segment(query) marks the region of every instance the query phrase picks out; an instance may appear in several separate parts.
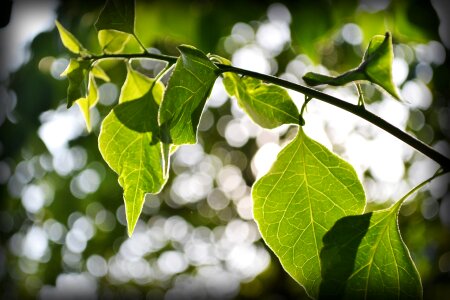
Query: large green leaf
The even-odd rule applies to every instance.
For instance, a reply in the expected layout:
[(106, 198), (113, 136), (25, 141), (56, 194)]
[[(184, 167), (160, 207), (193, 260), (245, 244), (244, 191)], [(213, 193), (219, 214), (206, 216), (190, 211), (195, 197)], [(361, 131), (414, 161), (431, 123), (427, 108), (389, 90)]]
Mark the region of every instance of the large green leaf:
[(335, 222), (344, 216), (362, 213), (365, 205), (365, 197), (363, 188), (352, 166), (331, 152), (325, 147), (307, 137), (300, 126), (297, 137), (281, 151), (270, 171), (256, 182), (253, 188), (252, 193), (254, 204), (254, 216), (264, 240), (279, 258), (283, 266), (290, 275), (303, 286), (311, 297), (317, 297), (319, 292), (321, 273), (321, 263), (319, 254), (322, 247), (322, 238)]
[(196, 143), (196, 134), (199, 121), (201, 115), (206, 101), (211, 91), (218, 74), (217, 73), (218, 68), (209, 60), (203, 52), (191, 46), (183, 45), (178, 47), (181, 54), (177, 61), (175, 68), (169, 80), (167, 88), (162, 101), (159, 118), (161, 126), (167, 132), (168, 136), (164, 137), (167, 141), (177, 145), (184, 144), (191, 144)]
[(55, 23), (59, 33), (62, 42), (65, 47), (72, 52), (76, 54), (88, 54), (88, 52), (76, 38), (66, 29), (65, 29), (59, 21), (55, 20)]
[(385, 35), (377, 35), (372, 38), (366, 51), (361, 64), (356, 68), (337, 76), (329, 76), (311, 72), (306, 73), (303, 77), (303, 80), (309, 85), (313, 86), (322, 84), (326, 84), (336, 86), (341, 86), (354, 81), (366, 80), (377, 85), (393, 96), (396, 100), (402, 100), (393, 81), (392, 73), (393, 53), (392, 39), (390, 34), (386, 33)]
[(98, 31), (105, 29), (110, 29), (124, 32), (134, 34), (135, 12), (135, 0), (108, 0), (102, 10), (97, 21), (96, 20), (95, 26)]
[(78, 99), (76, 102), (79, 106), (83, 114), (88, 132), (92, 131), (91, 130), (90, 109), (91, 107), (95, 106), (99, 99), (97, 86), (94, 78), (94, 74), (91, 72), (89, 76), (88, 95), (85, 97)]
[(162, 150), (163, 146), (159, 139), (159, 129), (157, 121), (158, 101), (154, 98), (162, 95), (158, 93), (153, 94), (151, 91), (139, 99), (122, 103), (114, 108), (103, 121), (99, 138), (99, 149), (104, 159), (108, 164), (119, 176), (119, 184), (124, 188), (124, 197), (129, 236), (132, 234), (142, 209), (146, 193), (159, 193), (166, 181), (163, 170), (164, 161)]
[(324, 246), (320, 254), (322, 266), (322, 282), (320, 286), (320, 296), (327, 299), (420, 299), (422, 295), (422, 289), (420, 277), (414, 265), (409, 252), (400, 235), (397, 222), (397, 217), (401, 202), (399, 202), (388, 209), (367, 213), (362, 215), (350, 216), (340, 219), (323, 238)]
[(67, 68), (61, 75), (62, 76), (66, 75), (69, 81), (67, 92), (67, 106), (68, 108), (72, 106), (74, 102), (81, 98), (85, 98), (88, 93), (88, 81), (90, 65), (91, 61), (83, 60), (71, 59)]
[(274, 128), (284, 124), (298, 124), (299, 120), (299, 111), (286, 90), (277, 85), (264, 83), (260, 80), (249, 77), (240, 78), (237, 74), (229, 72), (225, 72), (223, 82), (225, 87), (230, 96), (236, 96), (239, 105), (251, 118), (256, 123), (265, 128)]

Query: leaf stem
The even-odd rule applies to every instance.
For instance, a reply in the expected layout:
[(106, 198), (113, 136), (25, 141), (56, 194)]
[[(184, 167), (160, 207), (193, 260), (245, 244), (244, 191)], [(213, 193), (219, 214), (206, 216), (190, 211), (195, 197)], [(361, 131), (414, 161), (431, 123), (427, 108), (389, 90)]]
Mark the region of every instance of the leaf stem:
[[(421, 141), (407, 133), (394, 126), (383, 119), (367, 110), (362, 106), (352, 104), (340, 99), (317, 90), (270, 75), (260, 73), (223, 64), (215, 63), (221, 73), (226, 72), (232, 72), (238, 74), (255, 78), (287, 88), (301, 93), (309, 97), (317, 99), (340, 108), (349, 112), (373, 124), (401, 140), (423, 154), (440, 164), (445, 172), (450, 170), (450, 159)], [(96, 60), (103, 59), (126, 58), (147, 58), (166, 61), (173, 64), (177, 61), (178, 57), (161, 54), (152, 53), (127, 54), (114, 54), (92, 55), (81, 58), (84, 59), (91, 59)]]
[(133, 36), (141, 47), (143, 49), (144, 53), (148, 53), (147, 49), (143, 44), (139, 38), (137, 36), (135, 32), (133, 32), (132, 36), (133, 34)]
[(397, 207), (399, 208), (403, 203), (405, 201), (414, 193), (427, 184), (433, 180), (449, 172), (449, 170), (448, 170), (438, 169), (435, 174), (429, 178), (419, 184), (413, 188), (400, 199), (395, 205), (399, 206)]
[(301, 85), (270, 75), (263, 74), (227, 65), (217, 64), (222, 72), (232, 72), (252, 77), (284, 87), (301, 93), (308, 96), (335, 106), (347, 111), (373, 124), (391, 134), (430, 158), (440, 164), (444, 170), (450, 170), (450, 159), (414, 137), (396, 127), (374, 114), (367, 110), (362, 106), (352, 104), (338, 98), (308, 87)]
[(364, 107), (365, 101), (362, 89), (360, 84), (355, 82), (358, 93), (359, 96), (358, 101), (358, 106)]

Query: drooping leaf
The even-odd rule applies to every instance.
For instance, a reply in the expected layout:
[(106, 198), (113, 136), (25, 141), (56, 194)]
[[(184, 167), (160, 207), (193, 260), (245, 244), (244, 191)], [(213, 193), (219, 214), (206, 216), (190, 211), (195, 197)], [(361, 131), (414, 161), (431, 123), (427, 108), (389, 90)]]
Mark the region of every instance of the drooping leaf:
[(254, 216), (264, 240), (278, 257), (286, 271), (298, 282), (302, 285), (311, 297), (318, 297), (321, 273), (320, 251), (322, 247), (322, 238), (335, 222), (344, 216), (362, 213), (365, 205), (365, 197), (363, 188), (352, 166), (331, 152), (325, 147), (306, 136), (300, 126), (297, 136), (279, 154), (274, 164), (268, 173), (259, 179), (253, 186), (252, 193), (254, 204)]
[(97, 31), (108, 29), (115, 30), (131, 34), (135, 33), (134, 32), (135, 14), (135, 0), (108, 0), (102, 10), (95, 24)]
[(251, 118), (257, 124), (265, 128), (275, 128), (284, 124), (298, 124), (299, 113), (297, 108), (286, 90), (279, 86), (272, 84), (268, 84), (264, 83), (260, 80), (249, 77), (240, 78), (237, 74), (229, 72), (225, 72), (223, 82), (230, 96), (235, 96), (239, 105)]
[(67, 49), (76, 54), (87, 54), (88, 52), (76, 38), (66, 29), (65, 29), (59, 21), (55, 20), (55, 23), (59, 33), (60, 37), (61, 40), (63, 44)]
[(166, 181), (163, 171), (163, 163), (162, 144), (159, 139), (159, 127), (157, 122), (158, 102), (155, 98), (158, 94), (151, 91), (139, 99), (125, 102), (116, 106), (103, 121), (99, 138), (99, 149), (104, 159), (108, 164), (119, 176), (119, 183), (124, 190), (124, 198), (128, 229), (128, 235), (132, 234), (142, 209), (146, 193), (159, 193)]
[(142, 48), (136, 40), (134, 36), (130, 34), (115, 30), (105, 30), (107, 29), (98, 31), (98, 37), (99, 43), (104, 53), (112, 54), (119, 53), (135, 53), (142, 52)]
[(97, 78), (104, 80), (105, 82), (109, 82), (110, 80), (110, 78), (109, 77), (101, 67), (97, 65), (96, 65), (91, 69), (91, 73)]
[(374, 36), (370, 42), (364, 56), (363, 64), (365, 64), (363, 69), (368, 78), (368, 80), (380, 86), (381, 87), (395, 98), (401, 100), (393, 80), (392, 74), (393, 54), (392, 38), (390, 34), (387, 32), (385, 36), (381, 35)]
[(83, 114), (88, 132), (92, 131), (91, 130), (90, 108), (94, 106), (95, 106), (98, 101), (98, 91), (94, 76), (91, 72), (89, 76), (88, 94), (87, 96), (79, 99), (76, 102), (79, 106)]
[(399, 202), (388, 209), (352, 216), (348, 216), (341, 219), (326, 233), (323, 239), (324, 246), (320, 254), (322, 266), (322, 282), (320, 286), (320, 297), (330, 299), (422, 299), (422, 287), (420, 277), (411, 258), (410, 254), (400, 235), (397, 220), (398, 213), (401, 203)]
[(68, 108), (72, 106), (74, 102), (81, 98), (86, 98), (88, 91), (88, 77), (90, 65), (90, 61), (84, 60), (71, 59), (67, 68), (61, 75), (62, 76), (66, 75), (69, 81), (67, 93), (67, 106)]
[(396, 87), (393, 81), (392, 72), (393, 54), (392, 39), (390, 34), (386, 33), (385, 35), (377, 35), (372, 38), (366, 51), (361, 64), (356, 68), (337, 76), (329, 76), (312, 72), (308, 72), (303, 76), (303, 80), (309, 85), (314, 86), (322, 84), (326, 84), (334, 86), (341, 86), (354, 81), (366, 80), (375, 84), (382, 88), (396, 99), (401, 100)]
[(160, 123), (162, 128), (166, 128), (169, 136), (165, 137), (174, 144), (191, 144), (196, 143), (196, 134), (199, 121), (201, 115), (206, 101), (210, 93), (218, 74), (217, 73), (218, 68), (209, 60), (203, 52), (191, 46), (183, 45), (178, 48), (181, 54), (177, 61), (175, 68), (169, 80), (167, 88), (162, 101), (159, 117)]
[(153, 82), (153, 80), (137, 71), (133, 70), (131, 66), (127, 63), (127, 76), (123, 85), (122, 84), (121, 92), (119, 98), (119, 104), (127, 101), (134, 100), (140, 98), (148, 92)]

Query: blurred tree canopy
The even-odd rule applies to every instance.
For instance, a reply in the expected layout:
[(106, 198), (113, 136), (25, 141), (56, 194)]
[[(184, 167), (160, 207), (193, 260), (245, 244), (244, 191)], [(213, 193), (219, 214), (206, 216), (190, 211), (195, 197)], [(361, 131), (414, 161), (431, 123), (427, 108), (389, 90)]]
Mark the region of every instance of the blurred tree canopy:
[[(147, 197), (142, 215), (132, 239), (127, 237), (122, 196), (117, 177), (104, 163), (97, 148), (100, 121), (117, 101), (118, 93), (125, 78), (125, 65), (115, 62), (102, 62), (112, 82), (100, 84), (100, 104), (93, 111), (93, 133), (87, 134), (79, 109), (75, 106), (67, 111), (65, 104), (67, 81), (59, 76), (68, 64), (69, 53), (64, 49), (53, 25), (13, 51), (25, 51), (25, 63), (15, 69), (8, 68), (14, 56), (4, 49), (15, 46), (19, 35), (34, 25), (26, 20), (27, 12), (33, 12), (40, 1), (13, 1), (10, 24), (1, 29), (2, 59), (0, 129), (0, 297), (6, 299), (82, 297), (160, 299), (199, 298), (278, 299), (307, 298), (303, 289), (286, 274), (275, 257), (262, 241), (252, 217), (250, 191), (251, 185), (265, 170), (279, 150), (291, 137), (289, 129), (263, 130), (246, 118), (232, 99), (228, 99), (223, 89), (214, 88), (200, 125), (199, 144), (181, 147), (173, 158), (171, 179), (160, 195)], [(450, 74), (448, 35), (450, 31), (439, 12), (443, 1), (324, 1), (203, 1), (137, 1), (136, 33), (147, 47), (164, 54), (179, 55), (176, 46), (184, 43), (231, 59), (235, 65), (275, 75), (299, 83), (303, 74), (310, 70), (338, 72), (357, 66), (371, 36), (391, 31), (394, 41), (394, 80), (408, 103), (396, 103), (371, 85), (364, 85), (369, 109), (448, 155), (450, 131), (448, 121), (450, 90), (447, 85)], [(371, 208), (385, 207), (430, 174), (436, 166), (428, 159), (363, 122), (322, 104), (311, 103), (306, 114), (306, 126), (314, 136), (354, 165), (365, 187)], [(425, 299), (444, 299), (450, 292), (450, 200), (447, 176), (426, 188), (401, 209), (400, 229), (422, 277)], [(98, 1), (63, 1), (49, 6), (49, 13), (42, 15), (50, 25), (56, 18), (86, 46), (99, 52), (94, 25), (103, 3)], [(135, 62), (136, 69), (150, 76), (156, 75), (163, 65), (158, 61)], [(350, 101), (357, 99), (356, 91), (351, 86), (325, 90)], [(292, 92), (293, 99), (301, 104), (302, 98)]]

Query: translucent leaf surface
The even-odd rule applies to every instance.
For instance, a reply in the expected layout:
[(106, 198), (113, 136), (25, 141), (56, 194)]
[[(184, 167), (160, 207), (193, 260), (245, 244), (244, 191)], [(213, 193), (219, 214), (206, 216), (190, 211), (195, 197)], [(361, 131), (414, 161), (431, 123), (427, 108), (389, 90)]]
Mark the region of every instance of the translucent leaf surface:
[(112, 54), (117, 53), (137, 53), (142, 52), (142, 48), (136, 40), (133, 35), (115, 30), (100, 30), (98, 33), (98, 37), (99, 43), (104, 53)]
[(324, 237), (324, 246), (320, 254), (322, 266), (322, 282), (320, 288), (320, 296), (327, 299), (420, 299), (422, 295), (422, 289), (420, 277), (415, 267), (408, 250), (401, 238), (397, 222), (397, 215), (401, 204), (400, 202), (388, 209), (368, 213), (361, 215), (344, 217), (338, 221)]
[(146, 94), (149, 91), (153, 81), (152, 79), (132, 69), (132, 67), (127, 63), (127, 76), (125, 81), (121, 89), (121, 92), (119, 98), (119, 103), (121, 103), (139, 98)]
[(62, 76), (66, 75), (68, 79), (69, 83), (67, 93), (67, 107), (71, 107), (75, 101), (81, 98), (85, 98), (87, 96), (88, 88), (88, 77), (90, 65), (90, 61), (71, 59), (68, 66), (65, 71), (61, 74)]
[(108, 76), (102, 68), (97, 65), (96, 65), (91, 69), (91, 73), (97, 78), (104, 80), (104, 81), (109, 82), (110, 80), (109, 76)]
[(336, 221), (345, 216), (362, 213), (365, 205), (365, 197), (363, 188), (352, 166), (331, 152), (324, 146), (308, 138), (301, 128), (294, 140), (281, 151), (269, 172), (258, 180), (253, 187), (252, 194), (254, 205), (254, 216), (264, 240), (279, 258), (286, 271), (297, 281), (304, 286), (308, 294), (313, 297), (317, 297), (319, 293), (321, 270), (320, 251), (322, 247), (322, 240), (327, 231), (333, 226)]
[(61, 23), (56, 20), (55, 23), (59, 33), (62, 42), (65, 47), (72, 52), (76, 54), (79, 54), (83, 52), (87, 52), (87, 51), (75, 37), (66, 29), (61, 25)]
[(284, 124), (298, 124), (299, 113), (297, 108), (286, 90), (274, 84), (265, 84), (260, 80), (249, 77), (239, 78), (241, 77), (234, 73), (228, 72), (224, 74), (224, 84), (228, 93), (232, 96), (236, 96), (239, 105), (251, 118), (254, 122), (265, 128), (274, 128)]
[(119, 176), (119, 183), (124, 190), (124, 198), (129, 236), (133, 232), (142, 209), (146, 193), (159, 193), (166, 181), (163, 171), (163, 163), (162, 144), (159, 139), (159, 128), (157, 123), (158, 101), (154, 97), (161, 94), (149, 92), (139, 99), (120, 104), (113, 109), (103, 121), (99, 138), (99, 149), (104, 159), (108, 164)]
[(177, 61), (175, 68), (169, 80), (167, 88), (162, 102), (159, 116), (161, 125), (166, 131), (169, 136), (165, 137), (170, 142), (177, 145), (184, 144), (191, 144), (196, 143), (196, 133), (199, 122), (205, 103), (218, 76), (216, 72), (219, 69), (208, 59), (204, 53), (191, 46), (182, 45), (178, 48), (181, 54)]
[(105, 29), (110, 29), (124, 32), (132, 34), (134, 33), (135, 11), (135, 0), (108, 0), (102, 10), (97, 21), (96, 20), (95, 26), (98, 31)]
[(87, 97), (79, 98), (76, 102), (79, 106), (83, 114), (88, 132), (92, 131), (91, 130), (90, 108), (94, 106), (95, 106), (98, 101), (98, 91), (96, 83), (94, 77), (95, 76), (91, 73), (89, 76), (89, 80), (88, 93)]

